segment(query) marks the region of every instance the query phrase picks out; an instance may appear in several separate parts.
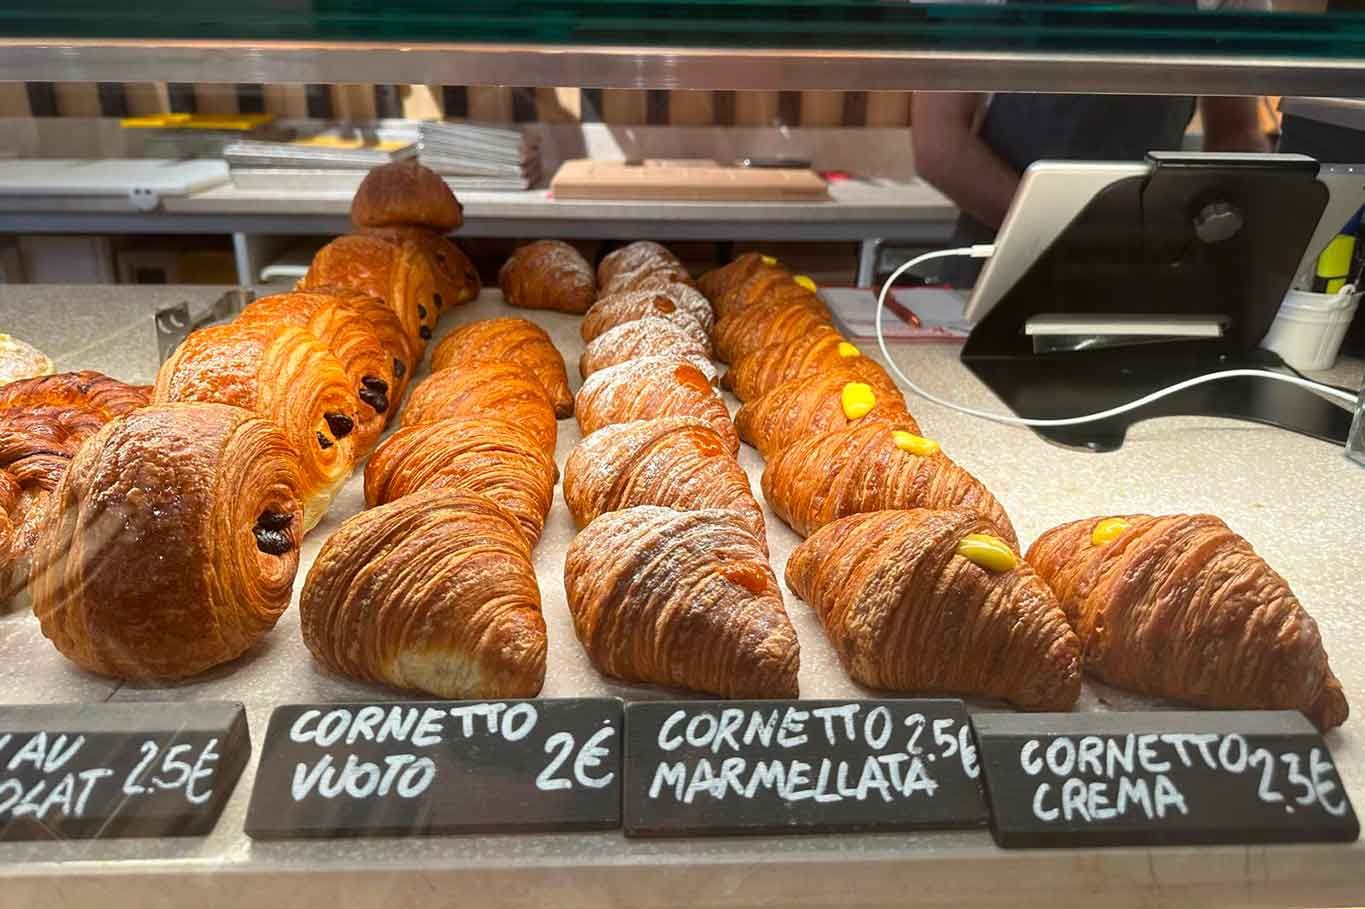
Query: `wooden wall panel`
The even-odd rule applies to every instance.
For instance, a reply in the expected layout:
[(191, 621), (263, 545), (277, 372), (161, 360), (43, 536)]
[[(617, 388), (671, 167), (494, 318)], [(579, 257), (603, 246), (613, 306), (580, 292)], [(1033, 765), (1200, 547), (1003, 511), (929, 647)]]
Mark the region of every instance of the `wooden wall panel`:
[(867, 92), (867, 101), (866, 126), (891, 128), (908, 126), (910, 120), (910, 92)]
[(239, 111), (237, 97), (237, 85), (228, 83), (195, 83), (194, 90), (195, 113), (202, 115), (236, 115)]
[(284, 118), (297, 119), (307, 118), (308, 112), (307, 90), (304, 84), (267, 84), (264, 88), (264, 106), (265, 112)]
[(494, 123), (508, 123), (513, 121), (513, 112), (512, 89), (505, 86), (471, 86), (468, 90), (468, 119), (478, 121)]
[(609, 124), (630, 125), (639, 125), (647, 122), (647, 92), (643, 90), (621, 90), (609, 89), (603, 91), (601, 116), (603, 121)]
[(30, 117), (31, 113), (28, 98), (27, 84), (20, 82), (0, 82), (0, 117)]
[(170, 113), (169, 93), (165, 83), (125, 83), (125, 94), (129, 116), (149, 116)]
[(779, 123), (779, 112), (780, 92), (746, 92), (735, 93), (735, 117), (734, 122), (736, 126), (771, 126)]
[(54, 83), (53, 88), (55, 93), (58, 113), (59, 116), (73, 117), (101, 117), (101, 109), (99, 101), (98, 88), (95, 83)]
[(803, 127), (837, 127), (843, 125), (844, 101), (845, 93), (829, 91), (806, 91), (800, 93), (799, 124), (785, 124), (794, 126), (799, 125)]

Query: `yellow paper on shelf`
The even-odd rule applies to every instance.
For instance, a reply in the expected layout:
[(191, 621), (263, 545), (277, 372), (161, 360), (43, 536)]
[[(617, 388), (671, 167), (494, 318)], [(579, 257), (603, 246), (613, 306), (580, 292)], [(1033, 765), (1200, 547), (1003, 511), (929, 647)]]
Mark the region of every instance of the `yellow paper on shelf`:
[(367, 142), (364, 138), (345, 137), (330, 135), (321, 135), (293, 140), (288, 144), (299, 146), (322, 147), (344, 149), (354, 149), (367, 148), (385, 151), (394, 151), (405, 148), (413, 143), (393, 140), (386, 140), (375, 142)]
[(123, 118), (120, 122), (121, 128), (140, 129), (190, 129), (248, 131), (272, 122), (276, 117), (272, 114), (205, 115), (180, 113), (164, 114)]

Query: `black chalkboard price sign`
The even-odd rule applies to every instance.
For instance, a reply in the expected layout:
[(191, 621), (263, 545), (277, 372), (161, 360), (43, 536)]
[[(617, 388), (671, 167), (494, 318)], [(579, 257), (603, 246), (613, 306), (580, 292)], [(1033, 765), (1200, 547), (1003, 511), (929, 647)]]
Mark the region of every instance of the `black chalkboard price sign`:
[(622, 821), (628, 836), (815, 832), (985, 826), (986, 816), (973, 737), (964, 704), (958, 700), (786, 701), (700, 701), (631, 703), (626, 709), (627, 746)]
[(615, 699), (476, 701), (288, 705), (276, 709), (271, 716), (246, 822), (246, 833), (257, 839), (365, 836), (390, 836), (615, 828), (620, 824), (621, 702)]
[(12, 706), (0, 708), (0, 840), (30, 840), (204, 835), (212, 829), (251, 753), (249, 734), (242, 705), (233, 703), (104, 703), (83, 705)]
[(1289, 711), (1173, 711), (1169, 712), (1048, 714), (979, 714), (974, 717), (996, 840), (1003, 847), (1022, 847), (1352, 841), (1359, 836), (1359, 824), (1323, 738), (1300, 713)]

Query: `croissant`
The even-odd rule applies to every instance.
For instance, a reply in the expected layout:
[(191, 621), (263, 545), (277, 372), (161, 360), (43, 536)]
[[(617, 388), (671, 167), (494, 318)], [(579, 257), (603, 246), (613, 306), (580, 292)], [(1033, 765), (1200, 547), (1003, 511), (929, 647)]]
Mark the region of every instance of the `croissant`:
[(767, 272), (790, 276), (789, 272), (779, 264), (775, 258), (756, 252), (748, 252), (738, 257), (727, 264), (706, 272), (697, 279), (697, 287), (711, 302), (721, 301), (721, 306), (728, 302), (727, 297), (756, 273)]
[(714, 315), (708, 302), (693, 288), (680, 284), (668, 284), (659, 288), (600, 296), (585, 315), (580, 327), (580, 333), (584, 341), (589, 342), (614, 327), (646, 317), (654, 317), (666, 319), (685, 331), (707, 350), (709, 357), (711, 350), (710, 332), (714, 324)]
[(154, 392), (155, 402), (214, 402), (242, 407), (277, 423), (298, 454), (303, 478), (304, 530), (314, 528), (349, 475), (357, 456), (356, 432), (362, 407), (340, 362), (314, 337), (302, 329), (281, 325), (232, 324), (205, 328), (192, 333), (160, 368)]
[(718, 359), (730, 364), (742, 356), (772, 344), (791, 341), (831, 325), (830, 313), (816, 295), (808, 293), (799, 300), (778, 299), (767, 300), (721, 318), (717, 321), (713, 333), (714, 350)]
[(922, 508), (963, 511), (981, 516), (1011, 548), (1018, 550), (1017, 536), (1004, 510), (982, 483), (940, 451), (936, 443), (890, 425), (870, 424), (801, 439), (771, 455), (762, 475), (761, 483), (765, 499), (776, 514), (802, 536), (807, 536), (820, 527), (851, 514), (882, 510)]
[(443, 299), (438, 300), (435, 288), (435, 276), (421, 247), (411, 242), (396, 244), (372, 236), (348, 235), (334, 239), (317, 252), (299, 288), (309, 290), (330, 287), (343, 287), (381, 299), (395, 312), (419, 355), (425, 348), (425, 342), (432, 337)]
[(86, 670), (121, 679), (170, 680), (184, 678), (241, 656), (272, 628), (289, 603), (302, 537), (302, 480), (295, 451), (277, 426), (242, 409), (218, 404), (160, 404), (147, 407), (109, 423), (79, 450), (38, 522), (31, 580), (34, 609), (44, 634), (62, 654)]
[(24, 379), (50, 375), (54, 372), (54, 366), (50, 358), (40, 350), (24, 341), (5, 333), (0, 333), (0, 385)]
[(359, 227), (375, 228), (405, 225), (416, 225), (444, 234), (456, 229), (462, 225), (462, 206), (443, 178), (414, 159), (407, 159), (372, 168), (361, 182), (352, 201), (350, 215), (352, 222)]
[(237, 325), (287, 325), (306, 330), (331, 351), (351, 379), (353, 389), (363, 405), (357, 430), (359, 450), (368, 451), (376, 443), (388, 419), (397, 409), (397, 400), (389, 397), (396, 384), (392, 360), (365, 314), (349, 302), (347, 298), (309, 292), (291, 292), (264, 297), (249, 305), (237, 318)]
[(732, 456), (738, 452), (739, 440), (725, 404), (704, 373), (686, 361), (670, 357), (642, 357), (594, 372), (582, 385), (576, 398), (575, 412), (582, 434), (587, 435), (606, 425), (667, 416), (691, 416), (704, 420), (722, 439)]
[(571, 452), (565, 464), (563, 496), (578, 526), (586, 526), (602, 514), (642, 505), (658, 505), (685, 512), (721, 508), (736, 512), (766, 552), (766, 535), (762, 511), (751, 492), (746, 474), (731, 455), (724, 439), (702, 420), (683, 416), (636, 421), (608, 426), (585, 437)]
[(595, 300), (596, 287), (591, 266), (571, 245), (558, 240), (542, 240), (518, 248), (499, 270), (499, 283), (505, 302), (512, 306), (530, 309), (546, 309), (575, 314), (585, 313)]
[(414, 225), (396, 225), (386, 227), (366, 228), (361, 232), (397, 246), (407, 242), (416, 244), (425, 256), (434, 278), (434, 298), (438, 318), (445, 305), (460, 305), (474, 301), (481, 289), (481, 283), (477, 269), (465, 253), (441, 232)]
[(579, 639), (594, 666), (607, 675), (628, 681), (686, 688), (732, 698), (795, 698), (798, 694), (799, 647), (776, 581), (762, 548), (739, 513), (719, 509), (685, 512), (654, 506), (641, 506), (602, 515), (580, 532), (569, 546), (564, 572), (567, 601)]
[(721, 379), (722, 387), (733, 392), (741, 401), (749, 401), (762, 395), (785, 382), (838, 368), (854, 369), (859, 373), (858, 380), (876, 386), (880, 384), (894, 388), (895, 384), (880, 364), (868, 357), (829, 325), (821, 326), (794, 340), (767, 345), (735, 359)]
[(918, 424), (908, 412), (902, 395), (889, 379), (865, 381), (862, 371), (841, 366), (828, 371), (791, 380), (744, 404), (733, 418), (740, 438), (756, 448), (766, 459), (799, 439), (861, 425), (884, 423), (920, 436)]
[(342, 298), (349, 308), (355, 310), (364, 317), (391, 359), (391, 371), (393, 382), (388, 395), (390, 402), (389, 419), (395, 415), (422, 355), (419, 343), (410, 337), (396, 314), (379, 298), (346, 288), (331, 286), (319, 286), (296, 292)]
[(970, 513), (918, 509), (879, 511), (848, 516), (820, 528), (793, 550), (785, 571), (788, 587), (813, 607), (845, 669), (854, 680), (873, 689), (992, 697), (1032, 710), (1070, 710), (1079, 696), (1081, 647), (1050, 589), (1021, 558), (992, 536), (991, 523)]
[(1083, 645), (1087, 670), (1109, 685), (1214, 708), (1298, 709), (1324, 731), (1345, 722), (1349, 710), (1341, 685), (1331, 671), (1317, 627), (1284, 580), (1256, 554), (1249, 543), (1211, 515), (1127, 516), (1076, 521), (1047, 530), (1031, 547), (1026, 558), (1053, 589)]
[(319, 664), (344, 676), (425, 692), (441, 698), (519, 698), (536, 696), (543, 684), (546, 664), (546, 632), (530, 550), (517, 522), (488, 497), (463, 490), (425, 489), (361, 513), (345, 521), (323, 546), (302, 588), (299, 619), (305, 644)]
[(495, 419), (518, 425), (531, 435), (549, 458), (554, 459), (557, 436), (557, 422), (553, 407), (541, 384), (524, 367), (508, 362), (484, 362), (467, 367), (438, 370), (415, 387), (402, 416), (402, 425), (406, 427), (456, 417), (474, 417)]
[(431, 361), (433, 371), (466, 366), (486, 361), (507, 361), (524, 367), (542, 386), (553, 404), (556, 417), (564, 418), (573, 414), (573, 396), (569, 386), (564, 360), (544, 329), (524, 319), (516, 318), (499, 318), (469, 323), (450, 333), (437, 345), (432, 354)]
[(696, 341), (691, 335), (668, 320), (648, 317), (619, 325), (598, 336), (588, 343), (580, 357), (579, 364), (580, 375), (586, 379), (592, 373), (611, 366), (644, 356), (669, 356), (693, 364), (713, 384), (719, 379), (716, 370), (707, 355), (707, 349)]
[(596, 274), (597, 284), (603, 293), (632, 289), (630, 285), (651, 274), (660, 274), (677, 277), (680, 283), (691, 284), (691, 279), (681, 262), (672, 252), (662, 245), (652, 241), (637, 241), (620, 248), (608, 254), (599, 262)]
[(402, 428), (387, 438), (369, 459), (365, 472), (365, 500), (367, 507), (384, 504), (426, 488), (460, 488), (490, 496), (517, 521), (529, 545), (533, 547), (540, 537), (546, 516), (552, 504), (557, 468), (552, 456), (546, 453), (538, 439), (518, 425), (491, 418), (453, 418)]

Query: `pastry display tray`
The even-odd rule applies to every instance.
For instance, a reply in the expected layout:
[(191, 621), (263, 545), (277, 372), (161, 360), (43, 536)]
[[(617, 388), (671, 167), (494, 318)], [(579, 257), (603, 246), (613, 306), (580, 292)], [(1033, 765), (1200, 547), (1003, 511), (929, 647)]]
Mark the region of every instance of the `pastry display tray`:
[[(998, 850), (987, 831), (629, 841), (617, 832), (254, 843), (242, 832), (255, 766), (271, 709), (284, 703), (402, 698), (402, 694), (330, 675), (316, 666), (301, 639), (293, 606), (260, 647), (237, 662), (173, 688), (120, 684), (85, 674), (56, 654), (28, 614), (0, 616), (0, 704), (227, 700), (245, 703), (253, 742), (253, 757), (213, 833), (204, 838), (0, 844), (0, 905), (254, 906), (264, 900), (333, 907), (423, 904), (650, 906), (814, 905), (904, 902), (911, 893), (919, 904), (1057, 905), (1103, 891), (1106, 907), (1148, 904), (1164, 895), (1185, 903), (1253, 905), (1360, 903), (1365, 896), (1365, 845), (1336, 845), (1020, 851)], [(1228, 420), (1174, 417), (1136, 425), (1121, 451), (1096, 456), (1050, 446), (1026, 430), (977, 420), (913, 398), (908, 402), (927, 435), (987, 484), (1007, 509), (1025, 545), (1057, 522), (1100, 513), (1207, 511), (1219, 514), (1283, 574), (1320, 626), (1330, 658), (1357, 713), (1326, 739), (1358, 810), (1365, 805), (1365, 605), (1365, 473), (1332, 446), (1286, 432)], [(0, 286), (0, 329), (40, 346), (62, 369), (93, 368), (129, 381), (151, 381), (158, 366), (152, 312), (188, 300), (194, 313), (205, 309), (228, 288)], [(550, 642), (544, 697), (617, 696), (633, 700), (687, 695), (614, 683), (591, 668), (574, 635), (562, 584), (563, 558), (575, 529), (559, 489), (535, 558)], [(957, 343), (918, 343), (895, 348), (898, 365), (936, 392), (968, 405), (999, 410), (1002, 405), (959, 364)], [(871, 697), (846, 677), (811, 610), (783, 588), (801, 646), (800, 694), (809, 698)], [(574, 388), (581, 349), (577, 316), (510, 310), (493, 290), (446, 315), (437, 336), (467, 321), (516, 313), (545, 327), (564, 356)], [(297, 591), (321, 544), (340, 522), (362, 508), (362, 472), (356, 471), (324, 521), (305, 541)], [(1078, 711), (1168, 707), (1087, 682)], [(779, 578), (798, 537), (765, 508), (773, 568)], [(558, 464), (581, 437), (573, 419), (559, 422)], [(746, 445), (739, 456), (757, 493), (763, 461)], [(1339, 365), (1333, 381), (1359, 384), (1361, 363)], [(971, 709), (1001, 709), (982, 701)]]

